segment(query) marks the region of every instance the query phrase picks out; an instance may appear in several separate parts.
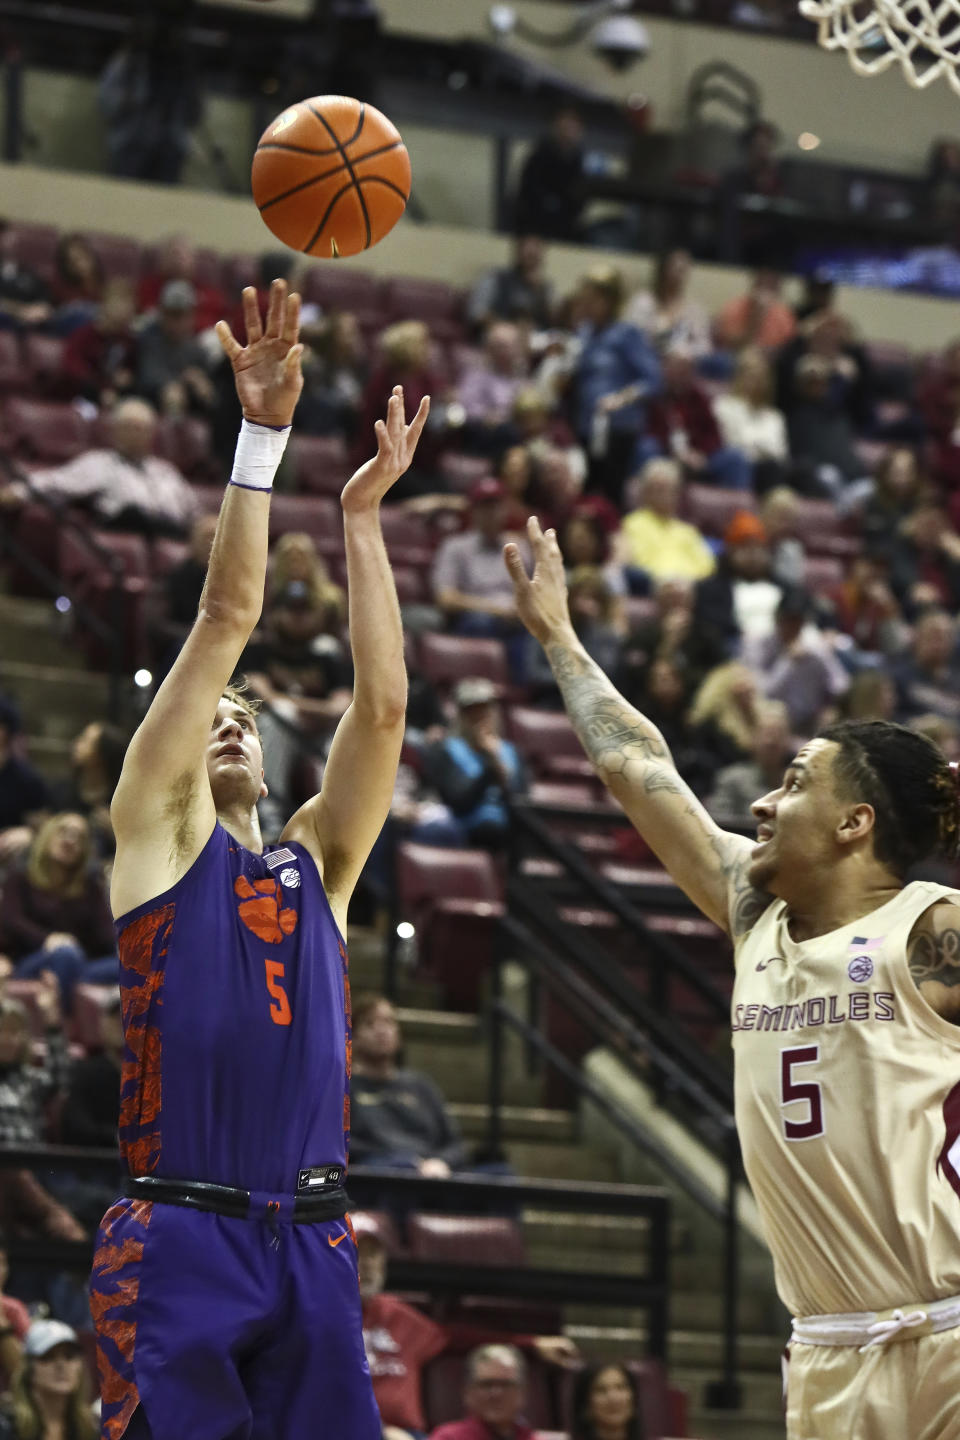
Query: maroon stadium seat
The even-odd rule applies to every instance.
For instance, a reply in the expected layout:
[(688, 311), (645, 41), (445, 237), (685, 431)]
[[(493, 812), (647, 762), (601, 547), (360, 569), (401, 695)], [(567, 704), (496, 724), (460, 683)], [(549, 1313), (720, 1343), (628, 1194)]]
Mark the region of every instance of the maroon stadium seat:
[(63, 362), (66, 343), (61, 337), (38, 334), (29, 334), (24, 337), (23, 347), (25, 370), (31, 390), (48, 394), (62, 394), (64, 385)]
[[(146, 540), (142, 536), (99, 530), (89, 531), (92, 542), (122, 562), (124, 576), (147, 579), (151, 572), (149, 552)], [(61, 531), (59, 546), (59, 572), (67, 582), (75, 585), (91, 576), (100, 577), (104, 575), (106, 567), (104, 562), (90, 547), (86, 546), (73, 529), (65, 528)]]
[(135, 280), (139, 277), (143, 263), (142, 247), (139, 242), (131, 238), (100, 232), (87, 232), (85, 237), (102, 264), (105, 275), (108, 279), (119, 278)]
[(745, 491), (698, 484), (687, 484), (684, 493), (684, 512), (688, 520), (707, 535), (721, 538), (733, 515), (740, 510), (756, 511), (756, 500), (750, 493)]
[(507, 733), (533, 771), (541, 777), (593, 777), (594, 772), (572, 725), (565, 713), (547, 711), (525, 706), (512, 706), (507, 713)]
[(89, 985), (81, 983), (74, 987), (72, 1013), (67, 1024), (67, 1034), (70, 1042), (81, 1045), (87, 1051), (99, 1049), (103, 1042), (103, 1031), (102, 1026), (104, 1001), (109, 993), (106, 987)]
[(807, 545), (815, 550), (820, 548), (822, 542), (843, 532), (843, 518), (831, 500), (798, 497), (795, 503), (795, 530), (798, 537)]
[(390, 320), (410, 318), (421, 320), (433, 329), (436, 322), (459, 321), (464, 301), (463, 292), (441, 281), (400, 277), (395, 277), (385, 282), (383, 292), (385, 309)]
[(306, 273), (303, 286), (304, 299), (320, 304), (325, 310), (353, 312), (356, 316), (379, 314), (381, 325), (386, 317), (381, 298), (381, 283), (377, 276), (359, 270), (321, 263), (312, 265)]
[(10, 239), (12, 256), (17, 262), (46, 280), (52, 279), (55, 271), (55, 253), (60, 238), (57, 227), (39, 224), (15, 224), (10, 227), (11, 235)]
[(323, 496), (288, 495), (289, 494), (272, 494), (269, 524), (271, 543), (280, 536), (292, 532), (304, 532), (312, 537), (324, 555), (342, 550), (342, 519), (339, 507), (331, 497)]
[(189, 553), (189, 545), (185, 542), (166, 537), (158, 537), (152, 543), (150, 555), (151, 570), (154, 577), (164, 577), (185, 560)]
[(297, 492), (338, 497), (352, 472), (352, 467), (344, 440), (339, 436), (317, 436), (292, 434), (288, 447), (289, 462), (293, 487)]
[(417, 931), (421, 969), (441, 982), (449, 1007), (473, 1012), (478, 1008), (480, 983), (491, 962), (497, 922), (503, 910), (502, 887), (492, 858), (488, 852), (440, 847), (405, 842), (398, 846), (396, 880), (397, 909), (399, 918), (413, 922)]
[(496, 1266), (525, 1266), (527, 1261), (522, 1233), (517, 1222), (509, 1218), (470, 1215), (466, 1216), (434, 1213), (416, 1213), (409, 1218), (407, 1224), (407, 1242), (410, 1256), (416, 1259), (454, 1264), (458, 1262)]
[(433, 632), (421, 634), (419, 642), (418, 665), (423, 677), (438, 687), (449, 687), (459, 680), (468, 677), (483, 677), (504, 688), (508, 687), (509, 675), (505, 649), (501, 641), (495, 639), (477, 638)]
[(833, 590), (843, 582), (847, 567), (841, 558), (830, 555), (807, 555), (805, 560), (804, 583), (807, 590), (815, 595)]
[(22, 354), (17, 334), (11, 330), (0, 330), (0, 393), (28, 388), (30, 380), (29, 369)]
[(380, 521), (385, 543), (391, 558), (400, 563), (416, 566), (427, 566), (431, 563), (433, 552), (433, 535), (424, 517), (396, 505), (383, 505), (380, 511)]
[(45, 1033), (46, 1023), (39, 1001), (40, 981), (32, 979), (11, 979), (6, 982), (5, 993), (7, 998), (19, 1002), (25, 1009), (32, 1034), (35, 1039), (42, 1039)]
[(90, 424), (72, 405), (10, 396), (5, 404), (2, 425), (5, 447), (20, 458), (55, 465), (71, 459), (90, 447)]
[(487, 458), (453, 453), (443, 456), (440, 462), (440, 470), (451, 490), (464, 495), (480, 480), (491, 474), (491, 463)]
[(593, 808), (596, 804), (596, 793), (589, 783), (582, 781), (569, 781), (550, 780), (533, 782), (528, 789), (528, 798), (532, 804), (549, 807), (578, 808)]
[(213, 455), (210, 422), (198, 416), (167, 416), (159, 421), (155, 451), (178, 468), (183, 475), (192, 480), (211, 481), (218, 477), (219, 465)]

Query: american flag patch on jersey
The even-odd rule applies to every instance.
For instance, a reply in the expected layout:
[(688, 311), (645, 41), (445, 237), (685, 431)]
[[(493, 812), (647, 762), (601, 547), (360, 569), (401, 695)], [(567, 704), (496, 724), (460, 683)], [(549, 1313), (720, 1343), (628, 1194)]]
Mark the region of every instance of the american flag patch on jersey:
[(295, 862), (297, 857), (287, 848), (283, 848), (272, 852), (264, 856), (265, 862), (268, 867), (272, 869), (280, 864), (290, 862)]
[(882, 945), (886, 937), (881, 936), (874, 938), (855, 937), (850, 941), (849, 948), (860, 952), (867, 952), (876, 950)]

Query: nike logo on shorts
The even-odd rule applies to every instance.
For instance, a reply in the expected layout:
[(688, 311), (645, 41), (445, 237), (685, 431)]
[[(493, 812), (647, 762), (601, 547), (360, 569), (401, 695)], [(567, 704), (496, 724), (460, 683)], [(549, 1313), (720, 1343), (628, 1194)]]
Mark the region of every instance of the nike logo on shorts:
[(348, 1237), (348, 1232), (343, 1232), (334, 1238), (332, 1235), (327, 1235), (328, 1243), (332, 1248), (336, 1248), (344, 1240)]

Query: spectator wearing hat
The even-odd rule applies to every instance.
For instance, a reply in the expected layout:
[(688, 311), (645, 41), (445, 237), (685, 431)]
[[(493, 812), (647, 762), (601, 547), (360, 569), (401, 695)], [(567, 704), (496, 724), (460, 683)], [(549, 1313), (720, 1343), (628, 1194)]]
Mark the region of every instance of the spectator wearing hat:
[(656, 451), (654, 443), (644, 440), (647, 402), (661, 389), (661, 367), (656, 349), (646, 333), (621, 318), (626, 289), (621, 272), (608, 264), (591, 270), (580, 283), (577, 300), (582, 321), (578, 333), (581, 345), (573, 382), (575, 429), (590, 458), (590, 486), (619, 505), (624, 482), (633, 469)]
[(747, 293), (730, 300), (720, 311), (715, 320), (716, 343), (735, 352), (748, 345), (770, 350), (777, 349), (791, 339), (796, 330), (796, 320), (792, 310), (781, 298), (782, 278), (777, 271), (766, 268), (754, 271)]
[(713, 573), (716, 562), (712, 551), (701, 533), (691, 524), (679, 518), (683, 481), (679, 464), (674, 459), (656, 458), (647, 462), (639, 476), (639, 504), (624, 516), (618, 539), (617, 559), (630, 569), (627, 576), (632, 588), (641, 590), (648, 587), (650, 581), (668, 578), (699, 580)]
[(86, 1368), (77, 1333), (72, 1327), (56, 1319), (39, 1319), (30, 1324), (23, 1347), (24, 1365), (14, 1379), (0, 1415), (0, 1440), (96, 1440), (98, 1429), (91, 1410)]
[(646, 430), (663, 453), (675, 459), (689, 478), (739, 489), (750, 489), (753, 470), (744, 454), (735, 448), (725, 445), (707, 392), (696, 376), (691, 349), (677, 341), (665, 351), (663, 363), (663, 390), (649, 402)]
[(786, 704), (792, 734), (805, 737), (812, 735), (825, 720), (825, 713), (849, 687), (849, 675), (831, 643), (814, 622), (814, 603), (809, 593), (797, 586), (784, 591), (777, 606), (773, 632), (744, 643), (743, 658), (757, 674), (761, 690), (769, 698)]
[(136, 389), (165, 414), (182, 415), (188, 412), (207, 413), (212, 410), (216, 397), (204, 350), (196, 336), (197, 294), (191, 282), (183, 279), (167, 281), (160, 295), (157, 315), (140, 333), (138, 343)]
[[(147, 535), (185, 536), (197, 512), (197, 501), (191, 487), (173, 464), (153, 454), (158, 422), (155, 410), (144, 400), (131, 397), (120, 402), (109, 415), (109, 448), (88, 450), (60, 467), (32, 473), (30, 488), (55, 503), (83, 506), (105, 527)], [(10, 507), (26, 500), (27, 490), (15, 480), (2, 493), (2, 500)]]
[(499, 480), (489, 477), (476, 482), (468, 494), (469, 529), (460, 534), (447, 537), (438, 548), (433, 564), (432, 585), (435, 602), (445, 614), (451, 626), (461, 634), (501, 638), (506, 642), (511, 668), (518, 683), (522, 682), (526, 650), (524, 631), (517, 617), (512, 584), (503, 561), (503, 545), (508, 537), (505, 531), (507, 489)]
[(16, 741), (22, 729), (19, 709), (12, 700), (0, 694), (0, 868), (29, 846), (35, 826), (50, 803), (50, 793), (43, 776), (16, 750)]
[(387, 1253), (382, 1228), (375, 1214), (355, 1213), (351, 1216), (357, 1242), (364, 1342), (376, 1401), (385, 1427), (384, 1440), (406, 1440), (407, 1436), (422, 1437), (426, 1430), (421, 1394), (423, 1368), (435, 1357), (449, 1350), (467, 1350), (481, 1343), (502, 1343), (509, 1337), (517, 1347), (530, 1348), (549, 1363), (562, 1364), (576, 1360), (578, 1353), (574, 1343), (562, 1336), (518, 1336), (488, 1335), (474, 1327), (439, 1324), (396, 1296), (384, 1293), (387, 1264)]
[(425, 843), (497, 849), (506, 844), (510, 826), (509, 803), (511, 796), (525, 792), (527, 783), (524, 767), (515, 746), (500, 734), (500, 713), (496, 688), (489, 680), (479, 677), (460, 680), (453, 692), (458, 717), (450, 734), (424, 748), (422, 762), (424, 779), (448, 809), (450, 817), (417, 826), (410, 836)]
[(535, 1432), (523, 1417), (526, 1381), (526, 1368), (522, 1353), (513, 1345), (486, 1345), (472, 1351), (468, 1357), (463, 1399), (466, 1413), (463, 1419), (442, 1425), (431, 1432), (430, 1440), (536, 1440)]
[(784, 590), (772, 577), (772, 564), (766, 529), (757, 515), (748, 510), (739, 510), (731, 519), (724, 534), (724, 549), (714, 574), (697, 584), (694, 607), (694, 625), (710, 643), (727, 655), (738, 655), (743, 641), (765, 638), (773, 631), (775, 611)]

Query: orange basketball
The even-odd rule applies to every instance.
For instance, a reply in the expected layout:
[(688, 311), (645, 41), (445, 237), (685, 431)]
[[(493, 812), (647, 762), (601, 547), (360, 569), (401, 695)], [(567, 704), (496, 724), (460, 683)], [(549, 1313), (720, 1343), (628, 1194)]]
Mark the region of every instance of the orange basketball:
[(268, 228), (286, 245), (314, 256), (334, 258), (356, 254), (381, 240), (402, 216), (410, 192), (411, 172), (408, 152), (396, 127), (375, 107), (345, 96), (320, 96), (300, 102), (281, 113), (264, 132), (253, 159), (252, 195)]

